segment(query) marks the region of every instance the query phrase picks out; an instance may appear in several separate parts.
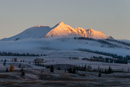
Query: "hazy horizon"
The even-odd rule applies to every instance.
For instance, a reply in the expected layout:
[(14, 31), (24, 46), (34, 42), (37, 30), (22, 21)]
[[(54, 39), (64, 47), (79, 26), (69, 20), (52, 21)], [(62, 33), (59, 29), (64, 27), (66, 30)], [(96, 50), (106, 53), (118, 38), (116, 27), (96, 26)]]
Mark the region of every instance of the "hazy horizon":
[(0, 35), (0, 39), (8, 37), (10, 37), (19, 33), (20, 33), (26, 29), (32, 27), (36, 25), (40, 25), (53, 27), (54, 26), (61, 21), (62, 21), (66, 24), (72, 26), (73, 28), (80, 27), (84, 28), (85, 29), (92, 28), (95, 30), (100, 31), (109, 36), (112, 36), (117, 39), (125, 39), (130, 40), (130, 33), (129, 35), (130, 29), (130, 25), (129, 27), (130, 19), (130, 9), (129, 11), (130, 5), (130, 1), (128, 0), (81, 0), (83, 1), (75, 0), (63, 0), (65, 1), (57, 0), (53, 1), (49, 0), (30, 0), (32, 1), (22, 0), (21, 1), (13, 0), (9, 1), (5, 0), (1, 0), (0, 3), (0, 12), (1, 10), (0, 19), (0, 30), (1, 34)]

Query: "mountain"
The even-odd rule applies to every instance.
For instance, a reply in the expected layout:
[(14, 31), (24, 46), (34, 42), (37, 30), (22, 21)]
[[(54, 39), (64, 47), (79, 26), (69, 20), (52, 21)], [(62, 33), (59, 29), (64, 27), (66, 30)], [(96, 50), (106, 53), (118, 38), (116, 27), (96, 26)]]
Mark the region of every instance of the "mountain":
[(27, 29), (21, 33), (17, 35), (13, 36), (9, 38), (7, 38), (1, 39), (6, 41), (11, 40), (19, 40), (23, 39), (36, 38), (34, 39), (39, 38), (41, 38), (48, 33), (51, 29), (49, 26), (42, 26), (38, 25)]
[(88, 30), (81, 28), (77, 27), (79, 28), (75, 28), (75, 29), (70, 26), (65, 24), (62, 22), (58, 23), (55, 27), (53, 27), (51, 31), (47, 33), (45, 37), (61, 37), (76, 36), (85, 37), (97, 39), (105, 39), (108, 37), (102, 33), (103, 32), (92, 30), (94, 29), (88, 29)]
[[(76, 27), (78, 28), (72, 28), (71, 26), (67, 25), (62, 22), (59, 23), (55, 25), (55, 26), (51, 28), (48, 26), (42, 26), (38, 25), (27, 29), (21, 33), (17, 35), (13, 36), (9, 38), (7, 38), (1, 39), (5, 41), (14, 40), (14, 41), (24, 39), (28, 39), (32, 38), (31, 39), (45, 38), (54, 37), (52, 38), (57, 37), (85, 37), (97, 39), (104, 39), (108, 38), (106, 35), (99, 31), (96, 31), (92, 29), (88, 29), (88, 30), (82, 28)], [(109, 38), (110, 40), (110, 37)]]
[(45, 37), (60, 37), (58, 36), (62, 37), (69, 36), (76, 35), (76, 33), (77, 31), (70, 26), (65, 24), (62, 22), (59, 23), (55, 26), (53, 27), (51, 31), (47, 33)]
[(88, 29), (87, 32), (87, 36), (88, 38), (101, 39), (106, 39), (108, 37), (102, 33), (103, 32), (92, 30), (94, 29)]
[(97, 31), (96, 31), (92, 29), (91, 28), (87, 30), (82, 28), (75, 28), (75, 29), (77, 32), (77, 34), (83, 37), (91, 38), (98, 39), (106, 39), (108, 37), (102, 33), (103, 32)]

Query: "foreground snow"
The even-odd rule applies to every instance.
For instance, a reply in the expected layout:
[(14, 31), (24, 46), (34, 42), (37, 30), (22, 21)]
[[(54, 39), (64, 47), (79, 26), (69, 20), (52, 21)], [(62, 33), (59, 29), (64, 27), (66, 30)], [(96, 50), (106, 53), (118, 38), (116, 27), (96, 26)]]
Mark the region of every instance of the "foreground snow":
[[(55, 67), (54, 72), (50, 72), (50, 69), (43, 66), (38, 66), (34, 64), (34, 59), (39, 57), (21, 57), (5, 56), (1, 57), (1, 60), (5, 60), (6, 58), (6, 65), (3, 65), (3, 62), (0, 61), (0, 86), (3, 87), (9, 87), (9, 86), (13, 87), (17, 87), (19, 86), (24, 87), (28, 86), (29, 87), (52, 87), (73, 87), (71, 86), (77, 87), (81, 86), (84, 87), (88, 86), (97, 87), (101, 86), (106, 87), (110, 86), (110, 87), (114, 86), (129, 87), (130, 83), (129, 85), (130, 78), (129, 80), (130, 74), (129, 72), (130, 68), (130, 64), (118, 64), (112, 63), (94, 62), (88, 61), (80, 59), (76, 60), (70, 59), (68, 57), (60, 58), (62, 57), (56, 58), (53, 56), (55, 58), (51, 58), (49, 54), (49, 56), (46, 56), (40, 57), (44, 59), (44, 65), (57, 65), (57, 66), (62, 68), (64, 64), (65, 66), (70, 65), (75, 65), (79, 66), (88, 65), (92, 67), (92, 69), (94, 69), (98, 70), (99, 68), (103, 70), (107, 69), (111, 66), (112, 70), (117, 70), (122, 71), (124, 72), (117, 72), (108, 74), (102, 73), (102, 77), (98, 77), (99, 72), (97, 71), (79, 71), (74, 74), (72, 73), (65, 72), (65, 70), (57, 70)], [(7, 72), (5, 71), (7, 67), (11, 66), (9, 65), (14, 65), (14, 72)], [(19, 64), (24, 67), (25, 76), (22, 76), (21, 74), (22, 72), (20, 66), (19, 68)], [(12, 60), (13, 58), (17, 58), (17, 62), (13, 62)], [(20, 60), (24, 60), (24, 62), (20, 62)]]

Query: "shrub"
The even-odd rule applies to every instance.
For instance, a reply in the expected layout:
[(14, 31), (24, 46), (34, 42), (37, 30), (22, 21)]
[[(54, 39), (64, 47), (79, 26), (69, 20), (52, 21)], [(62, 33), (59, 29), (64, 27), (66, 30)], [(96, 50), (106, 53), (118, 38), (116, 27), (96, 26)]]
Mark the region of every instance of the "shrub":
[(15, 71), (14, 70), (14, 66), (12, 65), (10, 65), (9, 70), (11, 72)]

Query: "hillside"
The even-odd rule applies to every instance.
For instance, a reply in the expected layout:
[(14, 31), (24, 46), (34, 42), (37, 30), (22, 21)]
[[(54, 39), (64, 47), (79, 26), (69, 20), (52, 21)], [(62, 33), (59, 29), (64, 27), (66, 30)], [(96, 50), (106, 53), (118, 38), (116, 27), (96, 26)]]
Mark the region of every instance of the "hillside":
[[(87, 40), (83, 39), (79, 39), (67, 38), (56, 38), (58, 39), (52, 38), (46, 38), (42, 39), (30, 39), (14, 41), (0, 41), (0, 51), (11, 52), (15, 52), (19, 53), (18, 52), (22, 53), (26, 52), (25, 53), (29, 52), (27, 53), (33, 53), (37, 54), (46, 53), (54, 51), (56, 52), (57, 51), (76, 51), (78, 49), (88, 49), (94, 51), (98, 51), (110, 53), (115, 54), (121, 55), (123, 56), (130, 55), (129, 52), (130, 54), (130, 46), (128, 44), (120, 43), (119, 42), (114, 40), (115, 41), (107, 40), (98, 40), (92, 39), (94, 40), (85, 39)], [(78, 55), (80, 54), (76, 54), (74, 55)]]
[(48, 33), (51, 29), (49, 26), (40, 26), (38, 25), (27, 29), (19, 34), (16, 35), (9, 38), (5, 38), (1, 40), (7, 41), (14, 40), (14, 41), (18, 40), (27, 39), (37, 39), (41, 38)]

